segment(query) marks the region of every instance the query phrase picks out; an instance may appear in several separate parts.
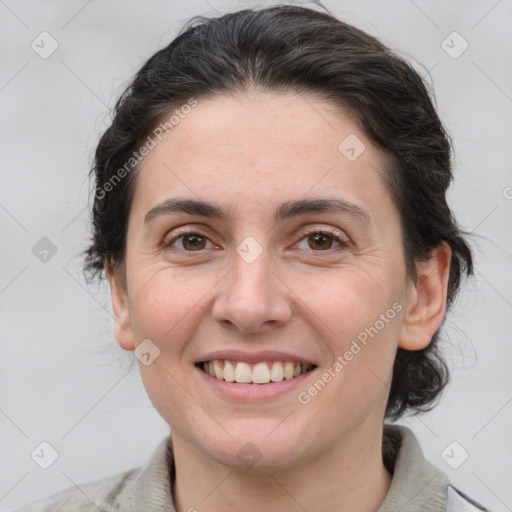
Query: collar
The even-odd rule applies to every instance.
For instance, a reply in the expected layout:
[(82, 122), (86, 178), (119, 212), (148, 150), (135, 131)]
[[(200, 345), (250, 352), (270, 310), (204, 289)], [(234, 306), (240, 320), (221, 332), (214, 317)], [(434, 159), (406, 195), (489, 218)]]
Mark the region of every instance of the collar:
[(445, 474), (440, 471), (425, 459), (420, 446), (413, 432), (406, 427), (394, 425), (384, 425), (384, 431), (383, 452), (386, 465), (393, 474), (391, 485), (387, 494), (378, 512), (394, 512), (398, 511), (417, 512), (430, 512), (445, 511), (447, 507), (446, 499), (447, 489), (449, 482)]

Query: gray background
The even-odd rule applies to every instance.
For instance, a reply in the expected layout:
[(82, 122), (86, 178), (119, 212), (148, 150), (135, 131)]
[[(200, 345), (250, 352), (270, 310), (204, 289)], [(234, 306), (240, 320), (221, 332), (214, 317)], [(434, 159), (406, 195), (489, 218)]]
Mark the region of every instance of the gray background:
[[(0, 224), (2, 234), (0, 276), (1, 339), (0, 376), (0, 511), (8, 511), (72, 485), (103, 478), (144, 463), (168, 429), (148, 399), (136, 368), (128, 372), (133, 354), (122, 351), (113, 338), (107, 287), (86, 287), (80, 272), (80, 255), (88, 237), (89, 184), (86, 176), (96, 141), (108, 122), (108, 112), (125, 84), (145, 60), (174, 37), (183, 22), (192, 15), (221, 13), (242, 6), (267, 5), (271, 2), (165, 1), (46, 1), (0, 0), (1, 65), (0, 70)], [(475, 233), (476, 276), (466, 284), (455, 309), (446, 322), (446, 352), (454, 378), (434, 412), (402, 422), (415, 430), (429, 459), (449, 476), (454, 484), (495, 511), (512, 510), (512, 393), (510, 365), (512, 360), (511, 326), (512, 300), (512, 171), (512, 0), (468, 1), (325, 1), (326, 6), (342, 19), (378, 36), (388, 45), (406, 55), (434, 86), (439, 112), (454, 141), (456, 178), (449, 199), (462, 228)], [(42, 469), (30, 456), (42, 441), (50, 442), (60, 456), (48, 469)], [(469, 48), (456, 59), (447, 54), (441, 43), (455, 30), (468, 42)], [(44, 60), (30, 46), (46, 30), (60, 45), (53, 54)], [(58, 251), (44, 263), (31, 250), (43, 236), (49, 238)], [(458, 444), (448, 459), (452, 465), (461, 460), (462, 448), (470, 455), (456, 470), (447, 465), (441, 454), (455, 440)], [(456, 53), (462, 48), (463, 40), (451, 37), (446, 42)]]

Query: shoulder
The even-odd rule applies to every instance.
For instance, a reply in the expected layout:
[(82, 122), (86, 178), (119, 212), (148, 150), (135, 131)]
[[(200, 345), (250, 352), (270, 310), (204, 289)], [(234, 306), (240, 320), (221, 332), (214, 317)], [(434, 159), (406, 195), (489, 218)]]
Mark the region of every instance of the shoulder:
[(429, 462), (424, 456), (418, 441), (412, 431), (403, 426), (386, 424), (384, 430), (383, 449), (384, 463), (392, 475), (391, 486), (379, 512), (393, 512), (400, 510), (411, 512), (435, 512), (439, 511), (454, 512), (469, 512), (488, 511), (485, 507), (481, 506), (451, 484), (446, 474)]
[(132, 498), (132, 486), (141, 468), (135, 468), (104, 479), (86, 483), (64, 489), (43, 500), (32, 503), (23, 507), (15, 512), (112, 512), (119, 509), (119, 505), (123, 505), (125, 509), (130, 509)]
[(447, 512), (475, 512), (488, 511), (488, 510), (470, 498), (465, 494), (451, 485), (447, 485)]
[(169, 435), (160, 442), (145, 465), (125, 471), (104, 479), (86, 483), (81, 483), (63, 490), (43, 500), (32, 503), (14, 512), (86, 512), (143, 511), (148, 512), (165, 509), (171, 512), (175, 512), (173, 504), (170, 480), (174, 474), (174, 466), (171, 437)]

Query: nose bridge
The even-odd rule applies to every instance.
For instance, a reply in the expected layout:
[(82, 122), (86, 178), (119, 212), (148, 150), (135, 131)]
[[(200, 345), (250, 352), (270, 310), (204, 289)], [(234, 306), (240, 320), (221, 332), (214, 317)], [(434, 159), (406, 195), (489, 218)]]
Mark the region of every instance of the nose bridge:
[(218, 322), (234, 324), (243, 332), (256, 332), (265, 325), (283, 323), (288, 319), (291, 313), (284, 286), (280, 286), (279, 280), (271, 269), (272, 265), (271, 253), (252, 237), (247, 237), (237, 246), (232, 262), (232, 270), (222, 286), (213, 308), (213, 316)]
[(245, 296), (245, 300), (250, 300), (252, 296), (254, 302), (265, 297), (268, 293), (273, 281), (275, 277), (269, 268), (271, 264), (269, 250), (264, 251), (262, 247), (260, 252), (250, 243), (243, 242), (237, 248), (237, 253), (233, 260), (233, 274), (231, 287), (235, 293)]

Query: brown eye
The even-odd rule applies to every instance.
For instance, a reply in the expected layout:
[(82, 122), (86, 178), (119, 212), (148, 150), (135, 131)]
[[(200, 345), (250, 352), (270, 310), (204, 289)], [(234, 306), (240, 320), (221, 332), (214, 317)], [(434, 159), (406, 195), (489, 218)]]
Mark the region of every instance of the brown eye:
[[(314, 252), (334, 252), (343, 250), (348, 247), (348, 240), (340, 233), (329, 228), (320, 229), (316, 228), (302, 233), (301, 244), (302, 240), (307, 240), (307, 248), (302, 247), (301, 249), (310, 249)], [(337, 244), (337, 247), (333, 247), (333, 243)]]
[(317, 233), (308, 236), (309, 242), (309, 246), (313, 249), (326, 250), (330, 249), (334, 240), (328, 235), (321, 233)]
[(170, 238), (165, 240), (162, 244), (162, 246), (165, 250), (174, 251), (195, 252), (199, 252), (207, 248), (206, 244), (211, 243), (207, 236), (195, 231), (187, 231), (185, 232), (181, 231)]
[(197, 250), (204, 249), (206, 241), (206, 237), (199, 234), (189, 234), (187, 235), (183, 235), (178, 238), (182, 238), (182, 247), (186, 250), (193, 250), (191, 251)]

